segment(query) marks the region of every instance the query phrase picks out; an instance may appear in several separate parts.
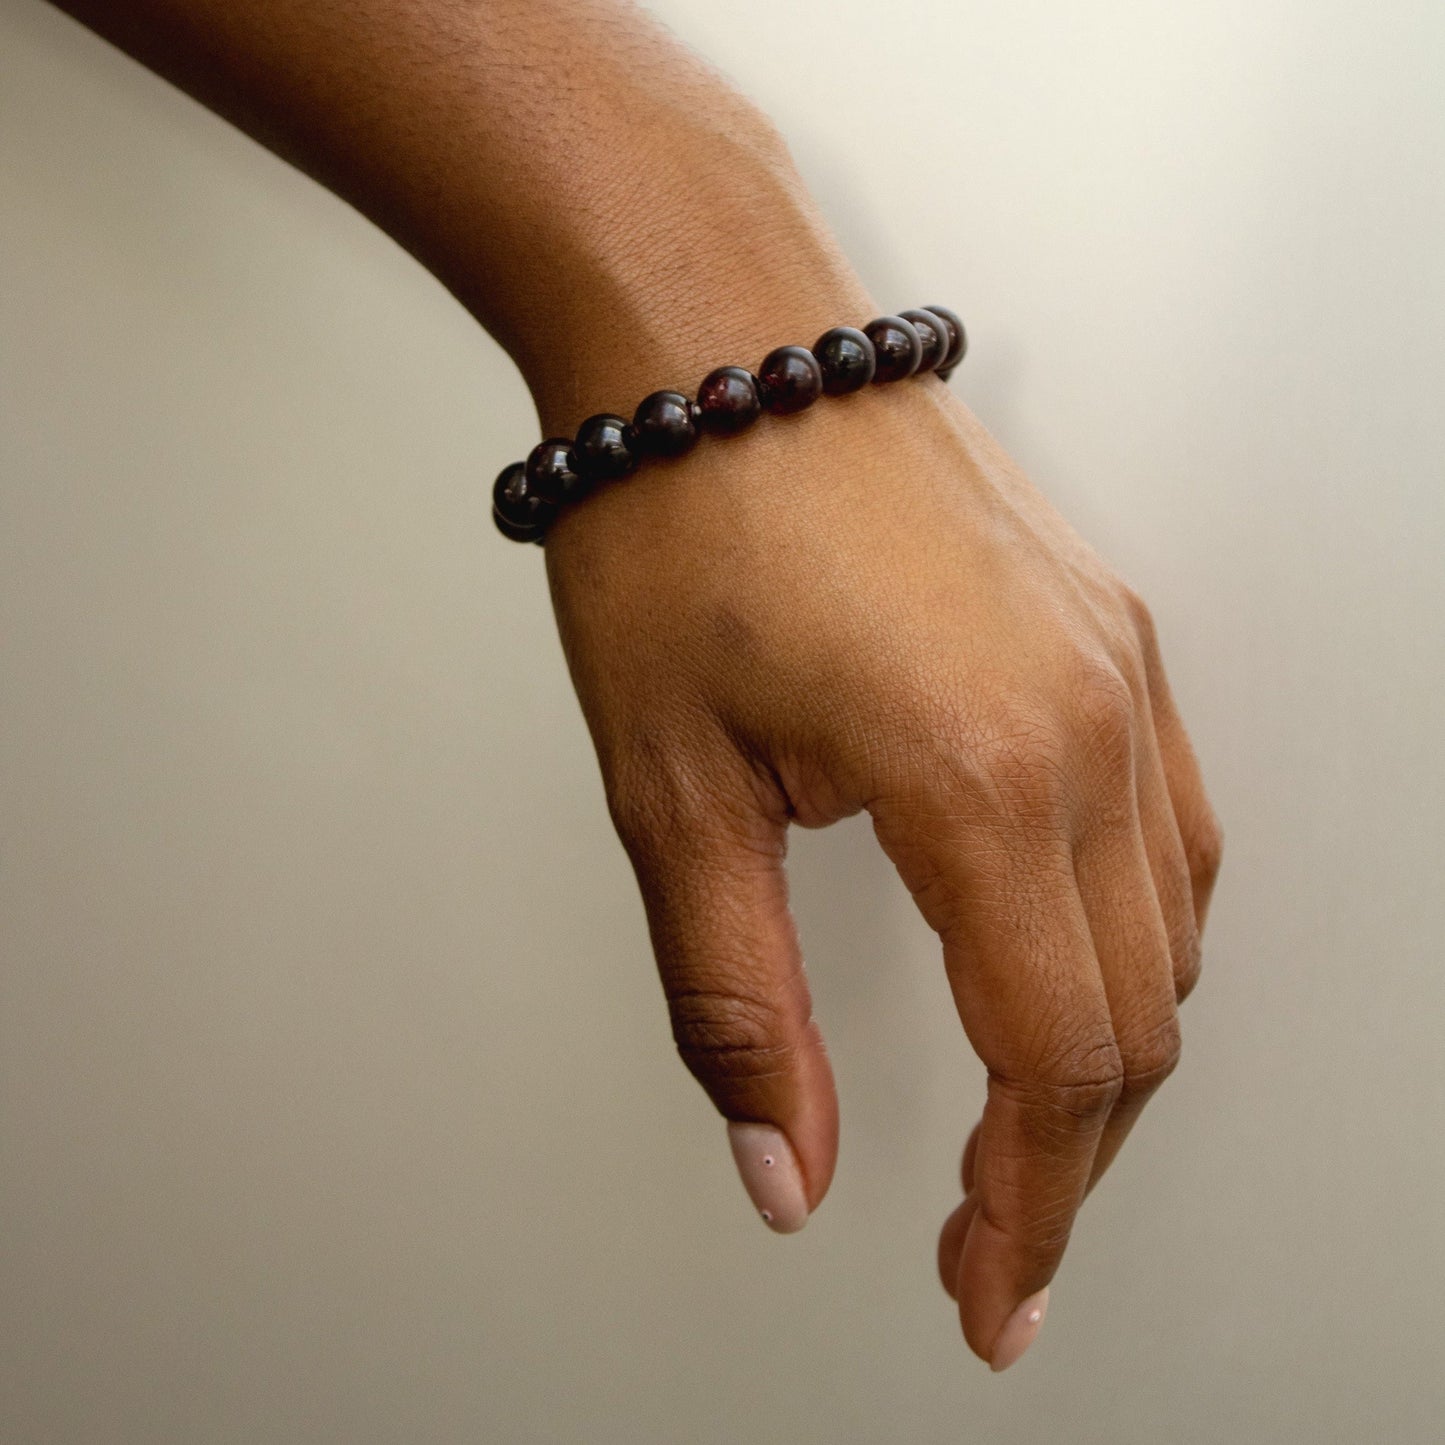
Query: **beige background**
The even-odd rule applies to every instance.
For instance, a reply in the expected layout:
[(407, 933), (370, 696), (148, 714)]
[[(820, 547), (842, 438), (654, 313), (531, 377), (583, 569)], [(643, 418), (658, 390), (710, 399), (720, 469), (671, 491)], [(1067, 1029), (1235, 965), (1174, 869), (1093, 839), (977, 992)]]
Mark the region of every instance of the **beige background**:
[(953, 4), (670, 0), (659, 9), (779, 118), (851, 252), (888, 305), (943, 298), (966, 313), (975, 350), (954, 384), (1068, 513), (1151, 599), (1230, 841), (1204, 983), (1186, 1011), (1186, 1062), (1081, 1220), (1040, 1346), (998, 1380), (966, 1354), (932, 1259), (982, 1082), (954, 1020), (934, 946), (860, 823), (796, 839), (795, 890), (816, 990), (840, 1074), (845, 1133), (837, 1185), (804, 1236), (771, 1238), (750, 1214), (712, 1111), (673, 1056), (629, 872), (614, 840), (547, 611), (541, 558), (493, 537), (483, 501), (493, 471), (535, 439), (528, 399), (505, 358), (420, 270), (334, 200), (34, 0), (0, 0), (0, 621), (0, 1132), (0, 1437), (9, 1442), (547, 1442), (795, 1445), (1435, 1441), (1445, 1320), (1442, 812), (1445, 807), (1445, 279), (1445, 13), (1437, 3)]

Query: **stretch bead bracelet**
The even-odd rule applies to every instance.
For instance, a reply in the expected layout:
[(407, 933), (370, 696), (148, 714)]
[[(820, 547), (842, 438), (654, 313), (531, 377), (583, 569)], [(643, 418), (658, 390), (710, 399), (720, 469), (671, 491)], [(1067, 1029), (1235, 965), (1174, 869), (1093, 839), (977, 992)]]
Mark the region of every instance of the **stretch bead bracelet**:
[(726, 437), (748, 429), (765, 411), (777, 416), (799, 412), (824, 395), (837, 396), (931, 371), (946, 381), (966, 353), (967, 339), (962, 320), (948, 307), (930, 306), (874, 319), (861, 329), (841, 325), (825, 332), (810, 349), (782, 345), (768, 354), (755, 374), (739, 366), (721, 366), (706, 375), (693, 401), (678, 391), (655, 391), (640, 403), (631, 421), (606, 412), (586, 419), (573, 438), (550, 438), (539, 443), (524, 461), (509, 464), (493, 486), (493, 520), (503, 535), (514, 541), (543, 543), (548, 527), (564, 505), (581, 500), (601, 483), (629, 477), (647, 457), (677, 457), (691, 450), (703, 432)]

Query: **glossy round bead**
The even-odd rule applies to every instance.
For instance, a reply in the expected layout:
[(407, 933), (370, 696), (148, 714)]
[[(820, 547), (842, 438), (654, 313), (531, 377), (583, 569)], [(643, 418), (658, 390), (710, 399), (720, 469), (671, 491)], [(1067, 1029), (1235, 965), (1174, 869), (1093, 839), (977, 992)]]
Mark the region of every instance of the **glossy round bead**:
[(757, 420), (762, 410), (756, 378), (744, 368), (724, 365), (710, 372), (700, 385), (697, 397), (701, 427), (710, 433), (728, 435), (740, 432)]
[(611, 414), (597, 414), (587, 419), (579, 426), (572, 448), (580, 475), (589, 482), (615, 480), (631, 475), (639, 463), (631, 430), (624, 418)]
[(873, 381), (881, 384), (906, 378), (917, 370), (922, 354), (922, 343), (917, 331), (911, 323), (898, 316), (883, 316), (870, 321), (863, 330), (873, 344), (877, 359)]
[(841, 395), (859, 390), (873, 378), (876, 366), (876, 354), (872, 343), (864, 332), (852, 327), (840, 326), (827, 330), (810, 348), (821, 369), (823, 390), (826, 395)]
[(542, 543), (545, 535), (545, 528), (535, 525), (518, 525), (507, 520), (494, 506), (492, 510), (492, 518), (495, 526), (502, 535), (511, 541)]
[(695, 407), (689, 399), (679, 392), (663, 390), (652, 393), (637, 407), (632, 425), (637, 450), (643, 454), (664, 457), (679, 456), (690, 450), (699, 439)]
[(908, 321), (918, 333), (922, 349), (917, 371), (923, 373), (935, 370), (945, 356), (949, 342), (948, 334), (941, 318), (925, 309), (912, 309), (900, 313), (901, 319)]
[(570, 440), (563, 438), (550, 438), (538, 444), (529, 455), (525, 462), (526, 477), (529, 488), (545, 501), (560, 504), (578, 501), (590, 488), (578, 470)]
[(928, 305), (923, 309), (939, 317), (943, 322), (949, 338), (949, 345), (937, 368), (938, 375), (945, 379), (964, 357), (967, 349), (966, 332), (961, 318), (948, 307), (937, 305)]
[(524, 463), (516, 462), (504, 468), (495, 481), (492, 494), (494, 519), (505, 535), (512, 536), (513, 531), (526, 534), (517, 536), (513, 540), (532, 540), (543, 532), (556, 514), (556, 504), (545, 499), (533, 489), (527, 478)]
[(757, 372), (763, 407), (777, 416), (794, 413), (812, 404), (823, 391), (823, 375), (821, 367), (814, 354), (801, 346), (780, 346), (768, 354)]

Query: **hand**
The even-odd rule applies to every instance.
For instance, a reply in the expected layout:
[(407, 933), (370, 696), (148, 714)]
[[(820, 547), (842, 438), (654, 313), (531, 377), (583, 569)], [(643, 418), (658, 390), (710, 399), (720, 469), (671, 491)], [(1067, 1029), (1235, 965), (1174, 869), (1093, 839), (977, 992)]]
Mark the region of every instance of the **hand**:
[(1031, 486), (962, 403), (931, 377), (829, 401), (607, 487), (559, 519), (545, 549), (561, 636), (603, 772), (611, 812), (638, 876), (679, 1052), (727, 1120), (744, 1182), (773, 1228), (797, 1229), (825, 1195), (836, 1162), (837, 1101), (787, 905), (783, 865), (788, 823), (819, 827), (864, 809), (941, 945), (963, 1028), (988, 1070), (987, 1103), (964, 1156), (964, 1201), (943, 1227), (939, 1263), (971, 1349), (1001, 1369), (1032, 1341), (1079, 1206), (1180, 1054), (1179, 1005), (1198, 977), (1201, 927), (1220, 859), (1220, 833), (1167, 685), (1147, 609)]
[[(775, 1228), (798, 1228), (826, 1192), (836, 1156), (837, 1105), (787, 909), (782, 864), (788, 822), (818, 827), (864, 808), (942, 944), (964, 1028), (989, 1070), (988, 1104), (965, 1163), (966, 1200), (944, 1228), (940, 1259), (971, 1347), (1001, 1368), (1030, 1340), (1080, 1201), (1178, 1055), (1177, 1005), (1198, 972), (1198, 934), (1218, 863), (1219, 835), (1166, 685), (1145, 609), (1037, 495), (967, 411), (930, 377), (828, 403), (607, 488), (557, 521), (545, 550), (561, 632), (620, 832), (637, 869), (680, 1051), (726, 1117), (744, 1182)], [(212, 0), (58, 0), (67, 10), (337, 190), (432, 269), (518, 361), (548, 434), (715, 363), (877, 312), (822, 219), (774, 127), (640, 8), (610, 0), (377, 0), (363, 7)]]

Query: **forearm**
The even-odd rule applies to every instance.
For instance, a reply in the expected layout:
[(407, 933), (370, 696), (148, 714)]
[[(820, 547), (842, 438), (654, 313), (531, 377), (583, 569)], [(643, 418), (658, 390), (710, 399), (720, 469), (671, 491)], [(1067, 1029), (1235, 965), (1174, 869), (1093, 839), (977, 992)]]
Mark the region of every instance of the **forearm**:
[(659, 385), (691, 385), (697, 372), (725, 360), (751, 361), (782, 337), (807, 341), (827, 326), (864, 312), (870, 303), (812, 206), (775, 131), (758, 112), (645, 13), (623, 0), (57, 0), (63, 8), (345, 198), (425, 264), (505, 347), (523, 371), (548, 430), (566, 429), (590, 411), (621, 406)]

